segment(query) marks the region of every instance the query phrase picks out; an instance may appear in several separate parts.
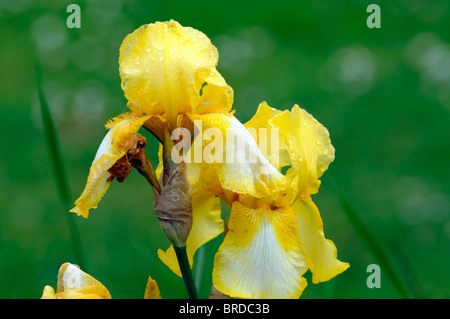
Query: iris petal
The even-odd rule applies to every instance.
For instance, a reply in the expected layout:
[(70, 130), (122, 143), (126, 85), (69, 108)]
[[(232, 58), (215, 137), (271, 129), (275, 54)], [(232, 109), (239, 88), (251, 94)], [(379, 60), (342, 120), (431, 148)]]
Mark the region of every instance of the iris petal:
[(233, 101), (233, 92), (216, 69), (218, 61), (218, 52), (206, 35), (199, 31), (189, 27), (183, 27), (177, 22), (172, 20), (168, 22), (158, 22), (142, 26), (125, 38), (120, 48), (120, 55), (119, 59), (122, 88), (129, 102), (128, 106), (134, 111), (147, 114), (156, 115), (166, 114), (171, 128), (176, 128), (178, 113), (200, 113), (219, 106), (225, 110), (229, 110)]
[(115, 119), (107, 125), (110, 129), (100, 145), (90, 169), (86, 185), (84, 190), (80, 197), (75, 202), (75, 207), (70, 211), (87, 218), (91, 208), (95, 208), (106, 192), (112, 180), (111, 175), (108, 171), (116, 162), (124, 156), (131, 147), (135, 144), (137, 140), (144, 138), (137, 132), (149, 116), (131, 116), (126, 114), (121, 117)]
[(223, 242), (218, 251), (215, 258), (213, 273), (213, 284), (220, 291), (232, 297), (247, 298), (299, 298), (306, 285), (306, 280), (301, 276), (307, 269), (299, 238), (294, 215), (291, 208), (272, 210), (266, 204), (254, 209), (246, 207), (239, 202), (234, 202), (228, 223), (228, 231)]
[(286, 174), (296, 174), (298, 177), (298, 192), (300, 196), (307, 196), (311, 194), (317, 193), (320, 185), (320, 178), (329, 165), (334, 159), (335, 150), (331, 143), (328, 130), (311, 115), (297, 105), (295, 105), (290, 112), (286, 111), (276, 114), (271, 120), (272, 125), (280, 130), (280, 138), (286, 146), (290, 157), (292, 167)]
[[(203, 135), (203, 139), (198, 142), (199, 138), (197, 136), (193, 143), (194, 161), (197, 154), (200, 161), (203, 165), (210, 165), (214, 167), (222, 188), (226, 190), (259, 198), (269, 195), (285, 187), (285, 177), (267, 160), (251, 134), (234, 116), (228, 113), (210, 113), (199, 115), (190, 115), (198, 130), (202, 130)], [(205, 133), (213, 131), (217, 133), (213, 140), (221, 144), (222, 151), (215, 150), (215, 156), (211, 157), (207, 151), (207, 148), (212, 141), (204, 139)], [(197, 127), (201, 124), (201, 128)]]
[(55, 293), (52, 287), (48, 286), (45, 287), (41, 299), (111, 299), (111, 295), (105, 286), (100, 282), (74, 265), (67, 262), (60, 267), (58, 275), (57, 292)]
[(146, 288), (145, 290), (144, 299), (161, 299), (160, 291), (158, 286), (155, 280), (150, 277), (152, 276), (149, 276)]
[(308, 266), (313, 274), (312, 281), (315, 283), (327, 281), (346, 270), (350, 264), (342, 262), (337, 259), (337, 251), (334, 244), (331, 240), (324, 238), (323, 223), (319, 211), (310, 198), (298, 199), (294, 204), (293, 207), (297, 221), (301, 242), (307, 257)]

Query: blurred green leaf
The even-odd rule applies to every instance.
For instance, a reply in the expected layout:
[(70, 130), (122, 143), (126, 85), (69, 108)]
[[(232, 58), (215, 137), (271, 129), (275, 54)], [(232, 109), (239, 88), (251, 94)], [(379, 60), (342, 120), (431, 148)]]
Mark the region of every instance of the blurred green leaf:
[[(42, 120), (46, 143), (55, 180), (57, 190), (61, 201), (64, 207), (67, 207), (70, 203), (71, 198), (70, 191), (63, 163), (55, 127), (42, 87), (42, 71), (38, 63), (36, 61), (36, 72), (37, 88), (40, 106)], [(69, 229), (74, 252), (79, 266), (86, 271), (86, 266), (80, 234), (79, 233), (74, 218), (74, 216), (65, 211), (64, 213)]]
[(394, 268), (390, 259), (388, 252), (384, 249), (370, 232), (363, 222), (344, 196), (338, 185), (334, 180), (334, 179), (328, 176), (334, 186), (338, 199), (340, 205), (356, 232), (367, 248), (369, 252), (378, 262), (381, 268), (386, 274), (397, 291), (402, 298), (415, 298), (412, 290), (405, 286), (405, 282)]

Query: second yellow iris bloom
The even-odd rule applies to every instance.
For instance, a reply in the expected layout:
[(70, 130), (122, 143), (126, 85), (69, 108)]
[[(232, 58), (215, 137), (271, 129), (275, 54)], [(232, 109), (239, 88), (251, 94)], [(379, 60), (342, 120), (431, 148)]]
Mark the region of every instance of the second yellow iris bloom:
[[(285, 174), (286, 182), (282, 189), (275, 189), (268, 195), (258, 197), (244, 192), (237, 192), (221, 183), (216, 171), (209, 166), (198, 164), (190, 164), (190, 169), (199, 172), (191, 181), (194, 189), (203, 194), (211, 193), (223, 200), (231, 209), (224, 240), (215, 257), (213, 276), (213, 284), (220, 291), (232, 297), (247, 298), (299, 298), (307, 283), (302, 276), (308, 268), (313, 274), (312, 283), (327, 281), (347, 269), (349, 265), (338, 260), (336, 247), (333, 242), (325, 238), (320, 214), (310, 195), (317, 193), (320, 183), (319, 179), (334, 159), (334, 149), (330, 140), (328, 131), (320, 123), (304, 110), (295, 105), (291, 111), (280, 111), (270, 107), (265, 103), (261, 103), (255, 115), (244, 127), (257, 133), (254, 138), (270, 149), (271, 133), (277, 131), (279, 141), (277, 157), (266, 155), (268, 160), (275, 158), (274, 167), (281, 172), (283, 167), (288, 168)], [(175, 272), (179, 273), (173, 252), (169, 248), (167, 252), (159, 251), (160, 258)], [(259, 129), (266, 129), (267, 134), (258, 134)], [(220, 218), (220, 209), (216, 213), (216, 218)], [(194, 255), (196, 247), (192, 247), (191, 255)]]

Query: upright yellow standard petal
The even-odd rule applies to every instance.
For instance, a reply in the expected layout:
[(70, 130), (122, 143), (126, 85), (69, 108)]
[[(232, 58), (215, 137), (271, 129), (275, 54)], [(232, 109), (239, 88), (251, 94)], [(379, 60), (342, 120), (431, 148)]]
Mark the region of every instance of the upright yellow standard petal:
[(277, 114), (282, 113), (282, 111), (270, 107), (266, 102), (261, 102), (255, 114), (250, 121), (244, 124), (244, 125), (253, 135), (264, 155), (278, 170), (285, 166), (291, 165), (290, 157), (289, 155), (287, 146), (284, 144), (285, 140), (280, 138), (279, 128), (273, 125), (272, 120)]
[[(211, 194), (201, 192), (193, 193), (193, 223), (192, 228), (186, 243), (186, 249), (190, 265), (193, 266), (193, 259), (196, 251), (204, 244), (208, 242), (222, 233), (224, 228), (222, 219), (221, 218), (221, 207), (219, 198), (218, 198)], [(170, 246), (166, 252), (158, 249), (158, 256), (174, 273), (181, 277), (181, 273), (173, 246)]]
[(326, 128), (322, 125), (312, 116), (304, 110), (295, 105), (290, 112), (286, 111), (276, 114), (271, 120), (272, 125), (280, 130), (280, 138), (286, 146), (289, 153), (292, 166), (292, 170), (287, 175), (293, 173), (298, 176), (298, 191), (300, 196), (307, 196), (311, 194), (317, 193), (320, 183), (319, 179), (334, 159), (335, 150), (330, 141), (329, 133)]
[(302, 245), (306, 254), (308, 266), (313, 275), (312, 279), (313, 283), (317, 283), (327, 281), (346, 270), (350, 264), (342, 262), (337, 259), (337, 251), (335, 245), (331, 240), (325, 239), (323, 229), (323, 224), (318, 209), (309, 197), (307, 198), (299, 199), (294, 203), (293, 208), (296, 218)]
[(273, 210), (267, 205), (262, 205), (254, 209), (246, 207), (239, 202), (234, 202), (228, 223), (228, 232), (215, 257), (213, 273), (213, 285), (221, 292), (232, 297), (247, 298), (299, 298), (306, 285), (306, 281), (301, 275), (308, 269), (302, 251), (294, 214), (291, 208), (285, 208)]
[(171, 128), (175, 129), (177, 121), (177, 115), (181, 113), (202, 113), (212, 108), (220, 107), (226, 110), (230, 110), (233, 99), (233, 92), (216, 69), (218, 61), (218, 52), (206, 35), (199, 31), (189, 27), (183, 27), (177, 22), (172, 20), (168, 22), (158, 22), (142, 26), (125, 38), (120, 48), (119, 64), (123, 90), (129, 102), (128, 106), (134, 111), (154, 115), (166, 114)]
[(106, 192), (112, 180), (111, 175), (108, 171), (117, 161), (123, 157), (132, 146), (140, 139), (144, 138), (137, 132), (149, 116), (133, 116), (125, 113), (122, 117), (116, 118), (106, 125), (110, 129), (103, 140), (92, 163), (86, 185), (84, 190), (80, 197), (75, 202), (75, 207), (70, 211), (87, 218), (91, 208), (97, 208), (97, 204), (102, 198)]
[(58, 275), (57, 291), (56, 294), (51, 286), (45, 286), (41, 299), (111, 299), (111, 296), (106, 287), (97, 280), (74, 265), (70, 263), (65, 263), (60, 267)]

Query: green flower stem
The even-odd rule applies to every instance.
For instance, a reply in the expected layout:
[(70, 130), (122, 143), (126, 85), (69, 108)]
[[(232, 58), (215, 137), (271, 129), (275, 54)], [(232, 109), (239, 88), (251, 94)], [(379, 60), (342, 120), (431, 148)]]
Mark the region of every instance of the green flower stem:
[(174, 246), (175, 251), (182, 276), (187, 292), (190, 299), (199, 299), (197, 289), (194, 281), (186, 251), (186, 246), (178, 247)]

